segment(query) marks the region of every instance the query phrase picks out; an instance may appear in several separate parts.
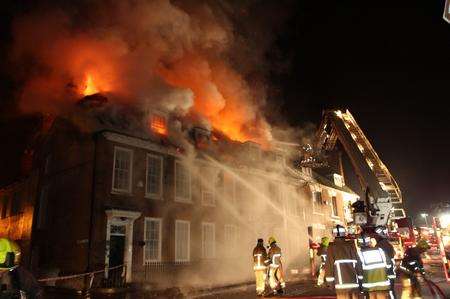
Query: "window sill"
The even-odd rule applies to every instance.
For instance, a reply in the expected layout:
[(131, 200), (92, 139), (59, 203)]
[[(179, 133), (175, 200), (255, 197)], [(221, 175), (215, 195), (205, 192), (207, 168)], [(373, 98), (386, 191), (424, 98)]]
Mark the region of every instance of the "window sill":
[(217, 207), (215, 206), (217, 205), (213, 204), (202, 203), (202, 206), (209, 207)]
[(112, 189), (111, 194), (116, 195), (122, 195), (129, 196), (133, 196), (133, 194), (129, 191), (113, 190)]
[(146, 194), (144, 197), (144, 198), (152, 200), (161, 201), (165, 200), (164, 199), (163, 196), (159, 195), (152, 195)]
[(174, 201), (178, 203), (193, 204), (193, 201), (191, 200), (177, 198), (176, 197)]

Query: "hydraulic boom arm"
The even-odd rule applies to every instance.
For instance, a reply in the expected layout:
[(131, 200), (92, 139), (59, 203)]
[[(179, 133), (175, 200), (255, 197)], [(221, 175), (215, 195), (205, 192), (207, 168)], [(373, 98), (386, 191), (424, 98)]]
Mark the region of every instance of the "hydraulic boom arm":
[(393, 204), (401, 204), (402, 200), (401, 192), (397, 184), (387, 168), (380, 159), (377, 154), (349, 111), (348, 110), (344, 113), (339, 110), (330, 110), (324, 112), (323, 120), (318, 132), (316, 148), (320, 151), (330, 150), (334, 148), (337, 140), (339, 140), (348, 156), (363, 188), (371, 196), (366, 196), (366, 206), (368, 225), (372, 226), (383, 225), (387, 224), (389, 217), (400, 213), (391, 213), (397, 210), (401, 210), (401, 216), (396, 218), (404, 217), (404, 209), (393, 209)]

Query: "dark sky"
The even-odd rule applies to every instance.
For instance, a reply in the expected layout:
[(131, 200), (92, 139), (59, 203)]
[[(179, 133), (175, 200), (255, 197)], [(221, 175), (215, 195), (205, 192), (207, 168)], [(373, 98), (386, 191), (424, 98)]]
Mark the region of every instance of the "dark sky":
[[(269, 35), (274, 41), (267, 54), (270, 72), (269, 83), (275, 92), (270, 100), (272, 105), (278, 106), (281, 115), (285, 116), (292, 125), (300, 126), (306, 123), (319, 123), (324, 108), (347, 108), (351, 111), (378, 153), (400, 185), (410, 214), (426, 211), (433, 202), (450, 201), (449, 116), (448, 104), (450, 89), (450, 25), (442, 19), (444, 0), (391, 1), (332, 1), (303, 0), (299, 1), (254, 1), (255, 10), (252, 17), (259, 17), (259, 23), (277, 24), (275, 33)], [(25, 11), (34, 5), (26, 1), (7, 1), (3, 8), (0, 30), (2, 45), (0, 53), (5, 58), (7, 45), (10, 40), (9, 23), (16, 13)], [(10, 92), (13, 91), (4, 58), (0, 63), (0, 91), (2, 110), (6, 110), (13, 101)], [(9, 119), (0, 123), (3, 128), (13, 126)], [(8, 136), (7, 143), (21, 138), (18, 131), (18, 136)], [(269, 20), (277, 17), (283, 18), (284, 22)], [(260, 15), (263, 9), (270, 10)]]
[(281, 87), (285, 101), (282, 111), (293, 124), (303, 121), (319, 122), (322, 108), (346, 108), (350, 110), (380, 156), (400, 185), (410, 215), (427, 210), (431, 204), (450, 200), (450, 159), (449, 155), (450, 131), (448, 102), (450, 98), (450, 25), (442, 19), (444, 1), (369, 1), (323, 1), (298, 1), (297, 11), (278, 40), (286, 57), (292, 57), (293, 61), (291, 71), (275, 78)]

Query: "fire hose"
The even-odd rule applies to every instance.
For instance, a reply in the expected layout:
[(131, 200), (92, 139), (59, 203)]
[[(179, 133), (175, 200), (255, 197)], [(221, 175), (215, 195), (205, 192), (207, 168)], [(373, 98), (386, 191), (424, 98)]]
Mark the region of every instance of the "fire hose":
[(442, 298), (446, 298), (445, 294), (444, 293), (440, 287), (434, 282), (431, 280), (424, 277), (424, 281), (426, 282), (429, 289), (433, 296), (436, 296), (437, 294), (435, 290), (433, 289), (434, 287)]

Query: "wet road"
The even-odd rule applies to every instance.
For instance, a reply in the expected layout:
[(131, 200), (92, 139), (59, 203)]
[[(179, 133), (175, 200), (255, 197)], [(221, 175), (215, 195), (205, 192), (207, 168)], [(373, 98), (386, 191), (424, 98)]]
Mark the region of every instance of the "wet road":
[[(215, 299), (223, 298), (226, 299), (248, 299), (261, 298), (255, 296), (254, 285), (249, 285), (247, 286), (239, 287), (229, 290), (216, 292), (208, 294), (196, 295), (183, 295), (176, 292), (155, 295), (136, 293), (131, 293), (112, 295), (99, 295), (93, 294), (89, 296), (71, 295), (67, 294), (63, 295), (59, 294), (55, 294), (47, 296), (46, 299), (79, 299), (83, 298), (98, 299), (136, 299), (165, 298), (169, 299), (182, 298)], [(315, 286), (313, 281), (302, 281), (304, 282), (299, 282), (288, 284), (284, 295), (278, 297), (287, 298), (305, 298), (317, 296), (321, 296), (321, 298), (332, 298), (336, 295), (329, 289), (325, 288), (319, 288)], [(436, 280), (438, 286), (442, 289), (445, 294), (446, 298), (450, 298), (450, 284), (441, 280), (442, 281)], [(396, 285), (397, 298), (410, 298), (405, 289), (403, 289), (399, 280)], [(422, 298), (426, 299), (439, 298), (431, 293), (427, 285), (422, 283)]]

